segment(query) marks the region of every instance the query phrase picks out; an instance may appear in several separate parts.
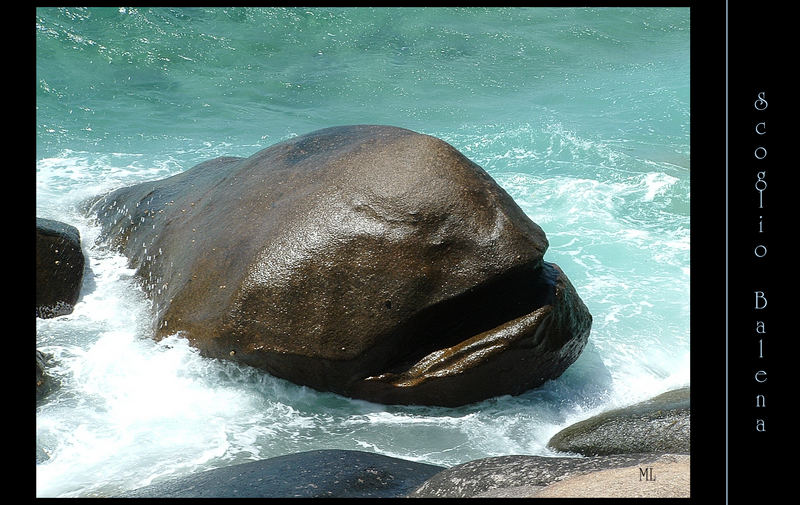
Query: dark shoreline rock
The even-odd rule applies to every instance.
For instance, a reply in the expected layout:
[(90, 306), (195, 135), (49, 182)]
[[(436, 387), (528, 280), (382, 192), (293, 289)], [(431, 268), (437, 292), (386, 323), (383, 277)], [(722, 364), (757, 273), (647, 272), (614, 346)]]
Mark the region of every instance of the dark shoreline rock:
[(395, 127), (359, 125), (324, 129), (276, 144), (247, 158), (225, 157), (207, 161), (173, 177), (117, 190), (97, 201), (92, 208), (102, 227), (102, 238), (127, 255), (154, 304), (157, 339), (180, 331), (206, 356), (238, 361), (299, 384), (380, 403), (457, 406), (504, 394), (520, 394), (562, 374), (581, 354), (590, 333), (591, 315), (562, 270), (542, 260), (548, 244), (544, 233), (484, 170), (440, 139)]
[(648, 400), (634, 405), (605, 412), (567, 427), (552, 437), (547, 445), (554, 450), (590, 456), (637, 453), (657, 453), (690, 454), (690, 388), (686, 387), (666, 392)]
[(75, 304), (79, 298), (85, 263), (85, 259), (82, 251), (79, 231), (73, 226), (57, 221), (37, 217), (36, 222), (36, 318), (51, 318), (71, 313)]
[[(301, 452), (217, 469), (177, 478), (123, 493), (119, 497), (126, 498), (422, 498), (573, 497), (611, 496), (622, 497), (648, 496), (661, 497), (678, 497), (687, 495), (689, 455), (657, 454), (632, 454), (595, 457), (559, 457), (512, 455), (478, 459), (449, 468), (410, 461), (362, 451), (327, 449)], [(652, 467), (662, 478), (661, 483), (642, 483), (639, 479), (640, 468)], [(667, 471), (672, 473), (672, 479), (663, 480)]]
[(414, 462), (367, 452), (347, 450), (316, 450), (287, 455), (208, 471), (141, 488), (124, 494), (124, 498), (254, 498), (258, 497), (289, 498), (295, 497), (310, 498), (334, 497), (347, 498), (380, 498), (403, 497), (429, 478), (445, 468), (438, 466)]

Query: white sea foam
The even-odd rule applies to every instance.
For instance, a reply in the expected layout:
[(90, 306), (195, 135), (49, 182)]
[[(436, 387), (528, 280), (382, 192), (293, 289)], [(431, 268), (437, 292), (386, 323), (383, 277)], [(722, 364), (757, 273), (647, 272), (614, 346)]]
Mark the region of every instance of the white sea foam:
[(185, 169), (173, 158), (168, 156), (148, 157), (139, 153), (118, 153), (102, 154), (64, 150), (58, 156), (38, 159), (36, 169), (36, 217), (41, 217), (65, 220), (64, 211), (68, 211), (70, 220), (80, 220), (82, 216), (79, 207), (86, 200), (103, 194), (114, 189), (144, 181), (163, 178)]
[[(630, 218), (637, 202), (661, 205), (677, 182), (670, 176), (652, 171), (605, 182), (584, 176), (507, 172), (496, 177), (532, 219), (544, 227), (552, 244), (545, 258), (563, 267), (595, 317), (591, 341), (602, 365), (589, 365), (587, 353), (563, 377), (521, 397), (505, 397), (455, 409), (382, 406), (317, 392), (239, 366), (203, 358), (178, 335), (156, 342), (151, 339), (150, 308), (124, 258), (93, 244), (99, 231), (77, 212), (69, 216), (84, 238), (90, 269), (83, 294), (72, 315), (37, 322), (38, 348), (55, 356), (52, 371), (63, 384), (37, 411), (37, 441), (44, 458), (37, 466), (37, 496), (105, 496), (173, 477), (229, 464), (318, 448), (367, 450), (390, 456), (443, 465), (500, 454), (551, 454), (545, 442), (566, 425), (613, 406), (623, 406), (688, 382), (688, 353), (669, 355), (673, 347), (687, 348), (688, 326), (672, 317), (688, 318), (688, 227)], [(41, 207), (46, 210), (78, 201), (97, 189), (92, 173), (100, 162), (74, 155), (41, 162), (42, 193), (54, 192), (50, 184), (64, 179), (64, 194)], [(142, 179), (144, 173), (126, 168), (134, 162), (129, 158), (99, 184), (105, 188)], [(610, 382), (590, 390), (597, 367), (606, 367)], [(164, 175), (172, 170), (164, 166), (144, 175)], [(664, 312), (673, 303), (679, 310)]]
[[(637, 65), (608, 61), (606, 52), (593, 51), (588, 65), (580, 56), (596, 37), (583, 37), (575, 47), (538, 38), (548, 30), (523, 30), (530, 41), (509, 33), (515, 44), (511, 66), (527, 51), (543, 74), (554, 73), (559, 90), (520, 81), (486, 83), (487, 71), (503, 61), (501, 52), (479, 52), (451, 68), (469, 72), (456, 79), (438, 43), (468, 43), (435, 31), (435, 40), (428, 36), (431, 24), (405, 17), (400, 28), (370, 24), (365, 44), (344, 11), (323, 28), (337, 34), (344, 65), (320, 66), (321, 57), (305, 65), (301, 54), (319, 54), (304, 41), (324, 39), (304, 36), (293, 48), (282, 39), (297, 36), (301, 15), (292, 11), (248, 11), (248, 15), (270, 25), (278, 36), (265, 42), (263, 31), (244, 31), (219, 12), (188, 13), (179, 26), (187, 38), (164, 37), (176, 27), (167, 11), (129, 10), (140, 23), (113, 28), (142, 30), (142, 37), (101, 36), (107, 27), (87, 10), (62, 9), (37, 16), (37, 44), (59, 57), (40, 61), (42, 153), (36, 167), (36, 215), (77, 225), (90, 263), (82, 295), (72, 314), (37, 322), (37, 347), (54, 356), (50, 371), (62, 384), (37, 409), (37, 496), (108, 496), (168, 478), (235, 463), (321, 448), (366, 450), (400, 458), (445, 465), (501, 454), (553, 454), (544, 445), (554, 433), (571, 423), (611, 407), (627, 405), (689, 381), (689, 230), (688, 137), (679, 125), (657, 123), (664, 88), (620, 86), (613, 79), (656, 76), (653, 67), (636, 74)], [(78, 208), (83, 201), (119, 187), (173, 175), (201, 161), (222, 155), (247, 156), (279, 140), (352, 119), (410, 121), (414, 129), (442, 137), (487, 170), (546, 233), (551, 244), (544, 259), (560, 264), (595, 318), (588, 348), (560, 378), (517, 397), (501, 397), (458, 408), (384, 406), (314, 391), (235, 364), (203, 358), (179, 335), (152, 341), (151, 309), (124, 258), (93, 244), (99, 233)], [(109, 74), (105, 59), (127, 54), (135, 57), (124, 64), (144, 75), (133, 87)], [(287, 67), (291, 75), (270, 75), (257, 48), (264, 48), (269, 58), (281, 53), (300, 56)], [(97, 50), (104, 63), (84, 73), (86, 49)], [(367, 92), (386, 116), (359, 106), (359, 90)], [(207, 37), (208, 27), (238, 32), (236, 38)], [(669, 99), (669, 115), (689, 113), (679, 99)], [(394, 47), (393, 37), (405, 38), (393, 54), (373, 54), (377, 47)], [(357, 59), (346, 60), (353, 42), (363, 43)], [(95, 150), (57, 150), (74, 142)], [(104, 108), (113, 108), (117, 118), (100, 121)], [(83, 16), (78, 24), (68, 20), (75, 12)], [(91, 87), (104, 79), (116, 86)], [(674, 137), (658, 132), (671, 125)], [(472, 110), (486, 99), (486, 109)], [(464, 101), (465, 93), (482, 96)], [(550, 60), (567, 55), (569, 62)]]

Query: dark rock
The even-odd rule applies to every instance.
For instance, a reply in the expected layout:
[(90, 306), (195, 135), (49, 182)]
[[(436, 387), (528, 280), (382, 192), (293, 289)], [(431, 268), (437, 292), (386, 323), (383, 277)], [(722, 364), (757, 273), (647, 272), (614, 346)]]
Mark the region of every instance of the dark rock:
[(71, 225), (47, 219), (36, 218), (36, 316), (40, 318), (50, 318), (71, 313), (76, 302), (79, 298), (85, 263), (78, 230)]
[(552, 437), (547, 446), (559, 451), (576, 453), (589, 456), (615, 454), (642, 453), (659, 453), (690, 454), (690, 388), (686, 387), (664, 393), (646, 401), (627, 407), (606, 412), (569, 426)]
[(534, 491), (539, 488), (572, 476), (613, 468), (619, 468), (645, 464), (657, 461), (660, 455), (649, 454), (581, 458), (577, 457), (557, 457), (513, 455), (478, 459), (449, 468), (433, 476), (410, 494), (410, 498), (466, 498), (491, 495), (488, 491), (495, 489), (518, 488), (524, 487), (526, 491)]
[(563, 271), (542, 259), (548, 244), (544, 233), (484, 171), (442, 140), (403, 129), (382, 126), (352, 126), (325, 129), (280, 143), (246, 158), (216, 158), (172, 177), (117, 190), (94, 204), (105, 238), (126, 253), (156, 308), (157, 338), (180, 331), (205, 355), (238, 361), (316, 389), (384, 403), (460, 405), (503, 394), (519, 394), (561, 374), (580, 354), (588, 338), (592, 318)]
[(142, 498), (152, 497), (167, 498), (211, 498), (300, 497), (311, 498), (324, 497), (379, 498), (402, 497), (445, 468), (361, 451), (341, 450), (316, 450), (282, 456), (208, 471), (145, 487), (126, 493), (123, 497)]
[(46, 369), (48, 363), (52, 357), (36, 349), (36, 400), (37, 402), (44, 398), (49, 393), (53, 390), (56, 385), (56, 381), (47, 373)]

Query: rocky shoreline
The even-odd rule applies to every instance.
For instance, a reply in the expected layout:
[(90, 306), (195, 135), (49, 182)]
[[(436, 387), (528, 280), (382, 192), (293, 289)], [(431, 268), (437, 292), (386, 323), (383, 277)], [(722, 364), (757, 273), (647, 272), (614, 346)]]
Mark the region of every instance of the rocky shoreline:
[[(170, 498), (230, 497), (467, 498), (625, 497), (688, 497), (690, 468), (688, 417), (688, 399), (689, 387), (671, 391), (630, 407), (607, 412), (566, 428), (568, 434), (591, 432), (591, 427), (613, 425), (628, 427), (625, 437), (650, 439), (653, 452), (613, 453), (620, 449), (618, 438), (610, 437), (605, 445), (595, 435), (593, 447), (606, 454), (599, 456), (577, 456), (573, 453), (560, 456), (509, 455), (478, 459), (448, 468), (359, 451), (331, 449), (302, 452), (208, 471), (160, 483), (125, 493), (123, 497)], [(665, 423), (680, 424), (679, 434), (650, 429)], [(663, 447), (687, 452), (682, 453), (662, 452)], [(557, 433), (556, 440), (564, 440), (563, 435)], [(638, 415), (639, 423), (629, 421)], [(687, 438), (675, 445), (680, 437)]]
[[(690, 389), (686, 387), (664, 393), (642, 403), (608, 411), (571, 425), (552, 437), (547, 446), (560, 456), (510, 455), (478, 459), (448, 468), (359, 451), (331, 449), (302, 452), (198, 473), (127, 492), (123, 497), (219, 497), (407, 497), (411, 498), (592, 497), (689, 497), (690, 448), (689, 435)], [(58, 244), (40, 249), (46, 255), (59, 254), (46, 260), (57, 267), (69, 262), (72, 276), (50, 276), (49, 283), (65, 302), (50, 303), (44, 311), (37, 308), (37, 317), (53, 317), (56, 312), (69, 313), (78, 296), (80, 276), (75, 280), (75, 272), (82, 272), (83, 262), (74, 251), (80, 251), (80, 240), (77, 231), (62, 223), (42, 221), (45, 238), (52, 242), (58, 229)], [(46, 373), (50, 357), (37, 350), (37, 403), (58, 385)]]
[[(409, 498), (466, 498), (489, 497), (591, 497), (657, 495), (662, 497), (673, 496), (688, 496), (689, 488), (682, 485), (688, 482), (689, 455), (651, 454), (629, 454), (597, 457), (559, 457), (516, 455), (487, 458), (471, 461), (440, 472), (410, 494)], [(668, 469), (672, 473), (681, 473), (686, 479), (667, 478), (661, 473)], [(641, 474), (643, 470), (657, 476), (655, 481), (647, 481)], [(676, 471), (675, 463), (682, 467)], [(656, 481), (659, 488), (654, 490)]]
[[(542, 259), (549, 244), (544, 233), (485, 171), (440, 139), (391, 126), (357, 125), (321, 130), (274, 145), (245, 159), (225, 157), (209, 160), (173, 177), (120, 189), (93, 201), (88, 210), (102, 227), (102, 239), (126, 255), (154, 305), (157, 339), (180, 330), (204, 356), (240, 362), (299, 384), (377, 403), (458, 406), (505, 394), (517, 395), (558, 377), (581, 355), (589, 337), (592, 317), (562, 269)], [(689, 390), (685, 388), (577, 423), (554, 436), (548, 444), (555, 456), (509, 455), (479, 459), (447, 468), (360, 451), (332, 449), (309, 451), (215, 469), (130, 491), (125, 497), (486, 497), (587, 496), (591, 494), (681, 496), (688, 494)], [(79, 297), (85, 262), (77, 229), (64, 223), (37, 218), (37, 317), (48, 318), (70, 313)], [(37, 351), (37, 402), (55, 385), (45, 373), (48, 357)], [(662, 480), (640, 479), (657, 473)]]
[[(35, 312), (36, 318), (47, 319), (72, 313), (74, 307), (80, 296), (86, 261), (82, 250), (80, 233), (74, 226), (55, 220), (36, 218), (36, 259)], [(36, 349), (36, 402), (42, 401), (58, 384), (46, 371), (52, 357)]]

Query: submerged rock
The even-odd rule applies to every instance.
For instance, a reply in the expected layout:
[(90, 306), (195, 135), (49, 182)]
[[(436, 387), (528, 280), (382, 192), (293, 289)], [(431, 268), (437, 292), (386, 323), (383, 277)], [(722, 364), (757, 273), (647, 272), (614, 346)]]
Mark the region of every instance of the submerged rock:
[(48, 361), (51, 359), (51, 356), (36, 349), (36, 400), (37, 402), (41, 400), (56, 387), (56, 383), (55, 381), (46, 371)]
[(79, 231), (73, 226), (53, 220), (36, 218), (36, 316), (40, 318), (50, 318), (71, 313), (76, 302), (79, 298), (84, 269), (85, 261), (81, 247)]
[[(506, 495), (515, 495), (520, 496), (534, 495), (544, 487), (569, 477), (608, 469), (647, 465), (659, 461), (660, 455), (648, 454), (640, 455), (619, 455), (589, 458), (512, 455), (478, 459), (454, 466), (436, 474), (411, 493), (408, 497), (417, 498), (464, 498)], [(496, 491), (502, 489), (506, 492)]]
[(459, 405), (503, 394), (519, 394), (559, 375), (580, 355), (590, 333), (591, 316), (563, 271), (542, 259), (548, 244), (545, 235), (485, 171), (442, 140), (400, 128), (364, 125), (330, 128), (282, 142), (246, 158), (217, 157), (175, 176), (114, 191), (93, 204), (106, 240), (128, 255), (156, 308), (157, 338), (180, 332), (205, 355), (239, 361), (291, 381), (318, 389), (383, 403)]
[(314, 450), (211, 470), (134, 490), (125, 494), (125, 498), (252, 498), (261, 497), (284, 498), (296, 497), (313, 498), (332, 497), (349, 498), (380, 498), (403, 497), (427, 479), (445, 469), (438, 466), (414, 462), (367, 452), (347, 450)]
[(690, 454), (690, 388), (686, 387), (664, 393), (648, 400), (631, 406), (606, 412), (569, 426), (552, 437), (547, 446), (558, 451), (576, 453), (588, 456), (635, 453), (663, 453)]

